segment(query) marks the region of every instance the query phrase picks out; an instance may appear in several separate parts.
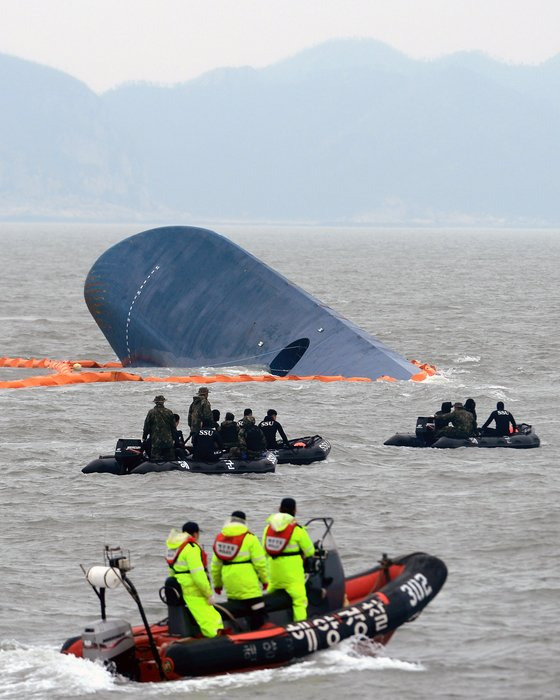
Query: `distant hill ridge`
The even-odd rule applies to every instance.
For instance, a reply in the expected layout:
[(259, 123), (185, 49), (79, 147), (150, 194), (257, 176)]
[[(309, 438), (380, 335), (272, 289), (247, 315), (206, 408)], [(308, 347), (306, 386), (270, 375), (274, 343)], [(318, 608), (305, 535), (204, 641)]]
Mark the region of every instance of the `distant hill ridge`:
[(517, 66), (500, 63), (480, 53), (458, 53), (431, 61), (418, 61), (374, 40), (335, 40), (312, 48), (265, 68), (222, 68), (173, 87), (131, 82), (99, 96), (79, 81), (59, 71), (0, 53), (0, 89), (4, 97), (0, 118), (0, 219), (38, 218), (108, 220), (181, 217), (180, 223), (200, 223), (207, 220), (426, 225), (555, 225), (560, 223), (560, 55), (538, 66)]

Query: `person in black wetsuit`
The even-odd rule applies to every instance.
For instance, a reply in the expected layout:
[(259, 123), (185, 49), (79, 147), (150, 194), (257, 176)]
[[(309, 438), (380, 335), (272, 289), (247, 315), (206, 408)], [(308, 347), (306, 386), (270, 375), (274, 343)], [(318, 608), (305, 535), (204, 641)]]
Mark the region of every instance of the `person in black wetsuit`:
[(216, 430), (220, 430), (220, 411), (217, 409), (213, 409), (212, 412), (212, 416)]
[(234, 418), (234, 414), (230, 412), (226, 412), (225, 419), (221, 424), (220, 429), (220, 433), (225, 449), (229, 449), (238, 446), (238, 434), (239, 428), (237, 423)]
[(214, 462), (218, 461), (220, 452), (224, 449), (223, 443), (219, 432), (215, 429), (213, 420), (205, 420), (199, 431), (196, 442), (194, 446), (193, 457), (194, 461), (210, 462)]
[(179, 414), (174, 414), (175, 423), (176, 427), (175, 452), (177, 459), (186, 459), (188, 455), (189, 451), (186, 444), (182, 430), (178, 429), (180, 418)]
[(496, 409), (492, 412), (482, 427), (482, 431), (486, 430), (491, 422), (495, 421), (496, 430), (492, 432), (498, 436), (506, 436), (510, 434), (510, 424), (514, 432), (517, 431), (517, 427), (516, 422), (513, 416), (509, 411), (505, 410), (504, 403), (500, 401), (496, 404)]
[(465, 402), (464, 407), (465, 410), (470, 412), (473, 416), (475, 421), (475, 431), (477, 426), (476, 420), (477, 422), (476, 405), (475, 400), (471, 398), (467, 398)]
[(265, 436), (267, 448), (270, 449), (277, 449), (278, 445), (276, 439), (277, 432), (279, 434), (281, 439), (284, 444), (288, 444), (288, 439), (280, 423), (276, 419), (277, 415), (277, 411), (273, 409), (269, 409), (264, 419), (259, 423), (259, 427)]

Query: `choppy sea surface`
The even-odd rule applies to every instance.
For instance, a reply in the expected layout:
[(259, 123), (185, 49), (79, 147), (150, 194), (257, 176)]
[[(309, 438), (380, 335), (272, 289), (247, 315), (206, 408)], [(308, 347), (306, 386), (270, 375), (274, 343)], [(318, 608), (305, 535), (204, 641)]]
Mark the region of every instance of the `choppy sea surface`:
[[(258, 416), (274, 406), (289, 436), (320, 433), (334, 444), (328, 462), (304, 467), (282, 465), (272, 475), (215, 477), (178, 473), (125, 477), (81, 474), (81, 467), (100, 454), (111, 452), (118, 436), (137, 437), (155, 393), (165, 393), (170, 408), (185, 416), (194, 390), (190, 385), (126, 383), (77, 385), (58, 388), (0, 389), (0, 698), (170, 698), (245, 697), (316, 699), (354, 696), (383, 698), (558, 698), (560, 685), (559, 428), (560, 362), (559, 303), (560, 233), (552, 230), (392, 230), (247, 227), (214, 227), (405, 356), (437, 365), (440, 374), (422, 383), (290, 383), (213, 385), (210, 396), (213, 407), (238, 414), (249, 405)], [(393, 556), (422, 550), (441, 557), (450, 569), (446, 586), (416, 621), (401, 628), (381, 655), (372, 655), (350, 641), (287, 668), (157, 685), (141, 685), (113, 678), (103, 667), (57, 653), (62, 642), (98, 616), (98, 604), (78, 565), (99, 563), (104, 543), (130, 548), (135, 568), (131, 574), (152, 622), (166, 616), (157, 594), (165, 576), (164, 542), (169, 529), (189, 519), (200, 521), (207, 546), (232, 509), (245, 509), (256, 532), (286, 494), (296, 498), (301, 519), (330, 514), (347, 573), (371, 567), (384, 551)], [(84, 305), (83, 283), (90, 267), (107, 246), (151, 226), (0, 224), (0, 355), (107, 361), (116, 358)], [(382, 446), (394, 432), (413, 432), (416, 416), (431, 414), (445, 400), (461, 400), (475, 398), (480, 421), (503, 399), (518, 421), (531, 422), (541, 439), (541, 449), (523, 451), (499, 449), (418, 450)], [(134, 605), (123, 590), (109, 591), (108, 614), (140, 622)], [(26, 370), (0, 369), (0, 379), (26, 377)], [(156, 374), (188, 373), (171, 367)]]

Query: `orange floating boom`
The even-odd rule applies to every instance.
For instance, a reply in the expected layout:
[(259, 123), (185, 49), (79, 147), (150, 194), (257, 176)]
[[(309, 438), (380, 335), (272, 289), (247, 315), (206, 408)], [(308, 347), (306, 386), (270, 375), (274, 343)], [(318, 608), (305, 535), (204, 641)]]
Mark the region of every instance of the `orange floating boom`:
[[(0, 357), (0, 367), (21, 368), (29, 369), (46, 368), (54, 370), (53, 374), (28, 377), (23, 379), (0, 381), (0, 388), (11, 389), (44, 386), (58, 386), (99, 382), (141, 381), (159, 383), (182, 383), (201, 384), (255, 382), (298, 381), (342, 382), (371, 382), (371, 378), (363, 377), (323, 376), (319, 375), (299, 376), (295, 375), (279, 376), (267, 374), (261, 375), (240, 374), (236, 375), (198, 375), (159, 377), (146, 377), (123, 371), (105, 371), (83, 372), (82, 368), (97, 369), (122, 368), (121, 362), (98, 363), (92, 360), (75, 360), (63, 361), (46, 358), (38, 359)], [(422, 381), (436, 373), (435, 366), (414, 361), (410, 362), (422, 370), (411, 377), (411, 381)], [(395, 378), (383, 374), (377, 381), (396, 382)]]

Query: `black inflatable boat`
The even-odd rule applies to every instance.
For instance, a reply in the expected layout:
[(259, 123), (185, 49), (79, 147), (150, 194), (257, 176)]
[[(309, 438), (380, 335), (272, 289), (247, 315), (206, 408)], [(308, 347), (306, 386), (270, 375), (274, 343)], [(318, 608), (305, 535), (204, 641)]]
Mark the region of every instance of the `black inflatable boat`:
[(181, 460), (165, 462), (155, 462), (148, 460), (142, 450), (142, 441), (135, 439), (120, 439), (117, 444), (114, 455), (102, 455), (85, 466), (81, 471), (86, 474), (97, 473), (107, 473), (116, 475), (143, 474), (158, 472), (180, 471), (190, 473), (219, 474), (257, 474), (274, 472), (278, 458), (274, 451), (266, 451), (261, 458), (252, 460), (230, 459), (222, 455), (216, 462), (205, 462), (195, 461), (189, 458)]
[[(105, 548), (105, 565), (82, 570), (101, 601), (101, 618), (86, 625), (81, 635), (67, 640), (62, 647), (61, 652), (103, 663), (117, 673), (140, 682), (154, 682), (283, 666), (352, 637), (367, 638), (385, 645), (399, 626), (415, 619), (440, 590), (446, 580), (447, 568), (440, 559), (422, 552), (389, 559), (384, 555), (378, 564), (347, 578), (330, 530), (334, 521), (330, 518), (316, 518), (306, 524), (317, 548), (308, 568), (310, 575), (307, 583), (308, 619), (293, 623), (291, 598), (283, 590), (264, 596), (268, 622), (260, 629), (251, 632), (247, 619), (235, 617), (227, 603), (215, 604), (224, 621), (224, 634), (211, 639), (202, 637), (180, 594), (176, 593), (176, 579), (168, 579), (160, 595), (167, 608), (167, 618), (155, 624), (149, 624), (137, 592), (129, 578), (130, 560), (122, 550)], [(105, 589), (123, 585), (137, 604), (144, 625), (132, 627), (127, 620), (107, 618), (105, 612)], [(322, 535), (315, 540), (314, 527), (322, 527)]]
[(444, 449), (464, 447), (503, 448), (528, 449), (540, 447), (540, 439), (533, 431), (531, 425), (524, 423), (518, 424), (518, 432), (505, 436), (498, 436), (494, 430), (488, 428), (484, 431), (478, 430), (477, 435), (461, 439), (457, 438), (443, 437), (436, 439), (433, 427), (433, 417), (418, 417), (415, 434), (397, 433), (383, 443), (385, 445), (407, 447), (430, 447)]
[(318, 435), (314, 435), (290, 440), (287, 444), (279, 445), (277, 449), (272, 451), (276, 454), (278, 460), (278, 464), (284, 464), (289, 463), (297, 465), (308, 465), (314, 462), (325, 460), (330, 452), (331, 448), (331, 444), (325, 439)]

